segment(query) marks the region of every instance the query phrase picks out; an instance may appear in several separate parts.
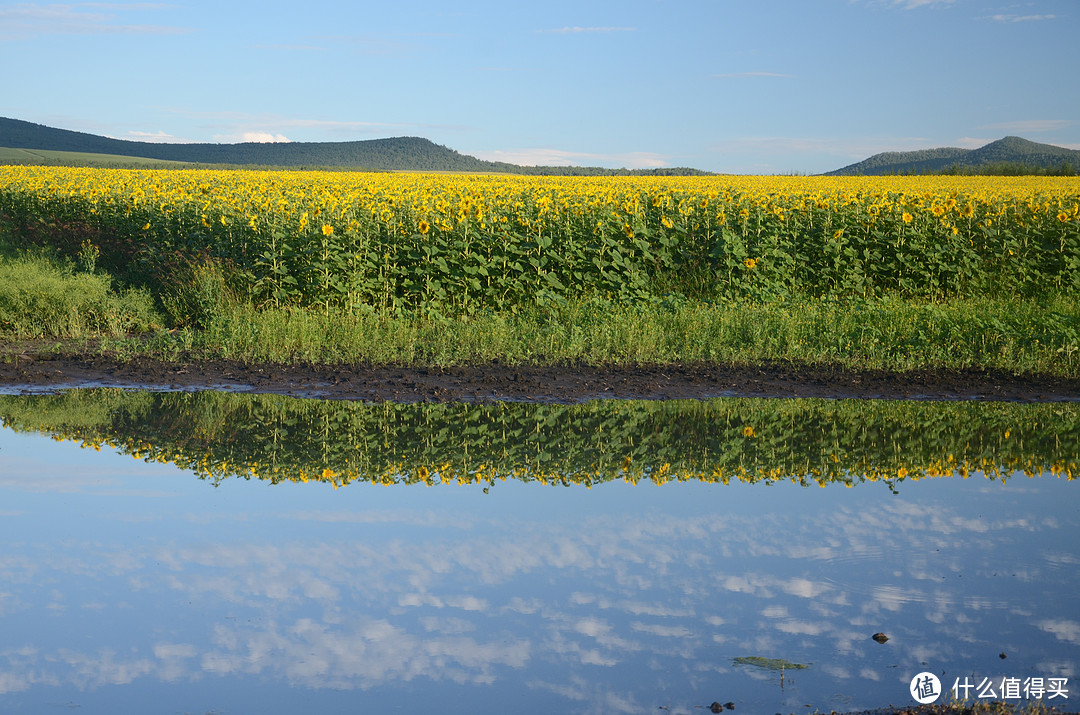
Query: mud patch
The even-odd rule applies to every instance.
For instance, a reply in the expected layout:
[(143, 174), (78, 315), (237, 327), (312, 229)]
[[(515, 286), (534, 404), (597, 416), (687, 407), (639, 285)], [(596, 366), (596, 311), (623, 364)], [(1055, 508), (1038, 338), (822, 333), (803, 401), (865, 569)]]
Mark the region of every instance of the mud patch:
[(543, 366), (512, 366), (495, 363), (463, 367), (424, 367), (250, 364), (224, 360), (165, 362), (143, 358), (120, 360), (112, 357), (8, 353), (0, 364), (0, 391), (10, 394), (52, 391), (65, 388), (100, 386), (183, 391), (213, 389), (364, 401), (517, 401), (570, 403), (603, 398), (634, 399), (701, 399), (730, 396), (751, 397), (952, 400), (990, 400), (1032, 402), (1080, 400), (1080, 380), (1041, 375), (1019, 375), (989, 370), (950, 371), (925, 370), (902, 373), (855, 371), (833, 366), (679, 364), (606, 367), (575, 365)]

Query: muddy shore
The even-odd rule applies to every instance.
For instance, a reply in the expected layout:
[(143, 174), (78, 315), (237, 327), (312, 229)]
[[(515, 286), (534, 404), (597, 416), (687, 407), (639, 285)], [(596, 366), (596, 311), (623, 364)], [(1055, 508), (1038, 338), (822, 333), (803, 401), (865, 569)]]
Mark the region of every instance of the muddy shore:
[(607, 367), (573, 365), (551, 366), (510, 366), (497, 363), (463, 367), (426, 367), (248, 364), (225, 360), (163, 362), (145, 358), (124, 360), (109, 356), (26, 353), (0, 350), (0, 392), (15, 394), (79, 387), (117, 387), (159, 390), (195, 390), (212, 389), (366, 401), (491, 401), (498, 400), (569, 403), (602, 398), (637, 399), (700, 399), (731, 396), (745, 397), (952, 400), (983, 400), (1035, 402), (1080, 400), (1080, 379), (979, 370), (956, 371), (924, 370), (905, 373), (855, 371), (833, 366), (678, 364)]

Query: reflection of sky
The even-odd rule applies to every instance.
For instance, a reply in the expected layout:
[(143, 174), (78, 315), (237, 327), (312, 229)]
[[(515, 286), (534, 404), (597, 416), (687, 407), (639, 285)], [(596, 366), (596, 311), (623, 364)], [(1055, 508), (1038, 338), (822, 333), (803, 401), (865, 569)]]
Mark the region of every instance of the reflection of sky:
[[(1080, 677), (1080, 524), (1070, 483), (1054, 479), (928, 480), (899, 486), (899, 496), (874, 483), (852, 489), (734, 484), (605, 485), (591, 490), (507, 483), (487, 495), (471, 488), (296, 485), (229, 480), (217, 488), (172, 468), (4, 430), (0, 435), (0, 711), (37, 712), (46, 704), (78, 705), (81, 712), (113, 712), (119, 705), (170, 704), (168, 711), (289, 711), (304, 704), (324, 712), (435, 706), (445, 712), (492, 710), (610, 712), (691, 712), (694, 706), (733, 699), (742, 710), (851, 709), (907, 702), (909, 678), (921, 670), (958, 674)], [(732, 662), (736, 656), (782, 658), (812, 667), (780, 674)], [(880, 630), (891, 638), (882, 646), (869, 638)]]

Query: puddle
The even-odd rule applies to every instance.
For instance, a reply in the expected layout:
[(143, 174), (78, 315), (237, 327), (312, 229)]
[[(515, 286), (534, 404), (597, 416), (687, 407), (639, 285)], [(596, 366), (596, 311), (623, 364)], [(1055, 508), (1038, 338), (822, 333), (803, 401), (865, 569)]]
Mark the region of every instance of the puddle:
[(713, 702), (734, 704), (736, 713), (842, 711), (912, 703), (908, 684), (918, 672), (935, 672), (948, 689), (956, 678), (1066, 678), (1074, 700), (1080, 660), (1080, 519), (1075, 508), (1080, 409), (1074, 405), (734, 399), (663, 403), (606, 401), (578, 405), (337, 403), (265, 395), (78, 390), (52, 396), (0, 396), (0, 534), (0, 710), (28, 714), (63, 705), (84, 712), (382, 712), (437, 709), (441, 712), (699, 713)]

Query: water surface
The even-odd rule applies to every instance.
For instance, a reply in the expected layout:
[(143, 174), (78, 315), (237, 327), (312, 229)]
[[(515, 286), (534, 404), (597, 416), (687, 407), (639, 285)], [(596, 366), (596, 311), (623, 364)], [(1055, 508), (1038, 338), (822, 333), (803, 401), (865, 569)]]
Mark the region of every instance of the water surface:
[(0, 398), (0, 492), (0, 710), (33, 713), (61, 705), (84, 712), (442, 712), (701, 712), (696, 706), (733, 701), (737, 712), (808, 712), (909, 704), (911, 676), (928, 669), (950, 685), (956, 676), (1068, 677), (1073, 700), (1080, 655), (1080, 520), (1076, 508), (1076, 406), (749, 400), (667, 403), (600, 402), (583, 405), (366, 405), (213, 393), (160, 395), (97, 389), (46, 396)]

